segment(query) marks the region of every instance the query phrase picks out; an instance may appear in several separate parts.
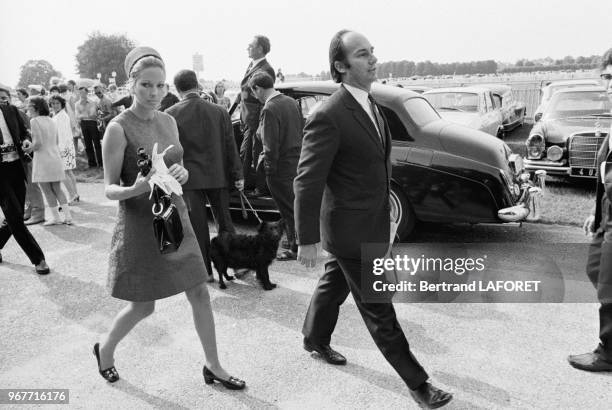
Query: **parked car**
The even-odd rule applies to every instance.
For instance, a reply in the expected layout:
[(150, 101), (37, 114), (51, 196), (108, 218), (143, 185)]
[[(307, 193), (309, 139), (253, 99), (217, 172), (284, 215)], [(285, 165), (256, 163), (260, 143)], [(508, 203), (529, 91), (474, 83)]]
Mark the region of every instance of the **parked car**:
[(525, 162), (525, 170), (532, 171), (538, 169), (545, 169), (549, 175), (580, 177), (596, 177), (596, 154), (610, 129), (612, 104), (606, 90), (602, 87), (576, 87), (562, 89), (555, 92), (546, 107), (539, 122), (534, 125), (525, 143), (527, 147), (527, 158)]
[(485, 87), (491, 90), (494, 103), (497, 107), (501, 106), (503, 131), (508, 132), (518, 127), (523, 125), (526, 113), (526, 106), (523, 102), (515, 100), (510, 86), (502, 84), (479, 84), (479, 87)]
[[(422, 95), (399, 87), (377, 84), (373, 84), (372, 93), (387, 118), (393, 140), (391, 153), (392, 169), (392, 179), (390, 185), (392, 216), (399, 225), (398, 234), (403, 239), (413, 230), (416, 220), (451, 223), (500, 223), (524, 219), (528, 191), (531, 185), (519, 180), (529, 175), (523, 172), (522, 158), (512, 152), (504, 142), (483, 132), (444, 120)], [(277, 84), (277, 90), (297, 100), (306, 119), (338, 88), (338, 84), (327, 81)], [(253, 197), (251, 202), (256, 209), (265, 212), (277, 212), (273, 200), (266, 197)], [(241, 209), (239, 196), (234, 194), (230, 203), (233, 209)], [(241, 136), (239, 122), (234, 122), (234, 133)]]
[(494, 136), (502, 138), (504, 135), (504, 130), (501, 110), (501, 106), (495, 106), (492, 93), (489, 89), (482, 87), (457, 87), (453, 88), (445, 88), (433, 89), (422, 94), (439, 113), (444, 119), (479, 130)]
[(536, 109), (534, 113), (534, 119), (536, 122), (539, 121), (545, 109), (553, 94), (558, 91), (565, 88), (571, 88), (589, 86), (598, 86), (600, 85), (599, 81), (595, 80), (587, 80), (581, 79), (579, 80), (573, 80), (557, 81), (551, 82), (542, 88), (540, 92), (540, 104)]
[(413, 91), (420, 94), (424, 94), (423, 93), (432, 89), (432, 87), (417, 85), (402, 85), (403, 88)]

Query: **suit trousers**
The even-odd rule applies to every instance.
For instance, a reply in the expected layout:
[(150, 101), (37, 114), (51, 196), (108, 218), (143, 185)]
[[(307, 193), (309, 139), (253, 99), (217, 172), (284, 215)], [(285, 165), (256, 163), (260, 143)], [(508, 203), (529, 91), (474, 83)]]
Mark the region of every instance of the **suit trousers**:
[(27, 180), (24, 218), (44, 219), (45, 214), (44, 211), (45, 207), (42, 192), (38, 183), (32, 183), (32, 162), (27, 163)]
[(586, 271), (589, 278), (597, 291), (598, 299), (601, 305), (599, 310), (600, 328), (600, 344), (598, 351), (612, 361), (612, 222), (610, 210), (610, 202), (604, 194), (602, 202), (602, 220), (601, 225), (595, 233), (589, 248)]
[(21, 161), (6, 162), (0, 162), (0, 206), (4, 214), (5, 218), (0, 225), (0, 249), (2, 249), (12, 235), (27, 255), (33, 265), (37, 265), (44, 259), (44, 255), (39, 245), (25, 225), (23, 220), (26, 188), (25, 176)]
[(189, 213), (190, 220), (207, 269), (208, 269), (209, 275), (213, 275), (210, 253), (210, 234), (209, 230), (206, 204), (207, 196), (213, 210), (213, 214), (218, 222), (218, 231), (236, 232), (229, 213), (229, 195), (226, 187), (219, 189), (192, 189), (184, 190), (183, 197), (186, 203)]
[(256, 135), (258, 124), (245, 124), (243, 134), (243, 139), (241, 143), (239, 153), (242, 163), (245, 181), (245, 189), (252, 189), (257, 188), (261, 191), (266, 189), (265, 173), (257, 171), (257, 162), (263, 149), (262, 143)]
[(290, 175), (286, 177), (280, 176), (266, 176), (266, 181), (272, 197), (276, 204), (281, 216), (285, 223), (286, 234), (291, 250), (297, 251), (294, 216), (294, 202), (293, 181), (296, 175)]
[(88, 163), (89, 167), (103, 166), (102, 159), (101, 141), (102, 137), (97, 127), (97, 122), (92, 120), (85, 120), (80, 122), (86, 152), (88, 159)]
[(357, 260), (332, 257), (325, 265), (325, 273), (320, 279), (314, 293), (304, 322), (303, 333), (313, 344), (330, 344), (332, 334), (337, 322), (340, 306), (348, 296), (349, 292), (353, 294), (353, 298), (370, 334), (384, 357), (400, 376), (410, 389), (414, 389), (420, 385), (428, 379), (428, 375), (411, 352), (409, 345), (397, 319), (393, 305), (389, 303), (366, 303), (361, 300), (361, 261)]

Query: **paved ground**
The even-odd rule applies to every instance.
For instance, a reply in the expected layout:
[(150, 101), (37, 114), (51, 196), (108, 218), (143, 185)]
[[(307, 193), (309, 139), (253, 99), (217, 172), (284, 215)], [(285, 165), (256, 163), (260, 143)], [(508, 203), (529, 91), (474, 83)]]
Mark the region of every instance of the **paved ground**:
[[(332, 344), (350, 360), (346, 367), (333, 367), (301, 350), (301, 324), (320, 269), (307, 270), (290, 261), (272, 264), (271, 277), (280, 287), (265, 293), (251, 276), (231, 284), (224, 292), (213, 283), (210, 288), (222, 361), (228, 369), (248, 382), (246, 392), (230, 392), (220, 387), (204, 385), (201, 374), (203, 355), (193, 326), (188, 302), (182, 294), (158, 302), (156, 313), (135, 329), (117, 350), (116, 363), (123, 380), (111, 386), (99, 377), (91, 349), (124, 303), (110, 298), (105, 290), (107, 257), (116, 204), (102, 197), (102, 184), (80, 185), (83, 202), (75, 208), (75, 226), (37, 227), (31, 229), (45, 250), (52, 274), (39, 278), (12, 239), (3, 251), (4, 263), (0, 265), (0, 388), (69, 388), (72, 408), (200, 408), (223, 409), (260, 408), (383, 408), (388, 409), (415, 408), (407, 389), (373, 344), (352, 301), (344, 305)], [(456, 394), (450, 409), (487, 409), (492, 408), (609, 409), (612, 374), (589, 374), (572, 369), (566, 364), (567, 353), (580, 353), (596, 347), (598, 326), (596, 304), (397, 304), (398, 316), (414, 351), (436, 383)], [(428, 227), (416, 237), (418, 241), (481, 240), (520, 242), (585, 242), (579, 228), (527, 224), (520, 227)]]

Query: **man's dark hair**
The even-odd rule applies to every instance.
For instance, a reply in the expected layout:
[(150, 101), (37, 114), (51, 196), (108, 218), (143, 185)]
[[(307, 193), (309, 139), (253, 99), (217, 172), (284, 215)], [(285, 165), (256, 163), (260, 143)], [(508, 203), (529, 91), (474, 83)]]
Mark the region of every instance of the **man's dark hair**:
[(4, 86), (0, 85), (0, 92), (4, 92), (8, 94), (9, 98), (11, 94), (9, 88), (8, 88)]
[(64, 93), (68, 91), (68, 88), (66, 84), (60, 84), (59, 86), (58, 84), (59, 91), (60, 93)]
[(198, 88), (198, 82), (196, 73), (192, 70), (185, 69), (180, 71), (175, 75), (174, 80), (174, 84), (178, 92), (184, 92)]
[(343, 41), (343, 36), (352, 31), (344, 29), (337, 32), (333, 37), (330, 43), (329, 54), (330, 73), (334, 81), (338, 83), (342, 82), (342, 74), (334, 67), (334, 62), (339, 61), (345, 64), (350, 69), (346, 56), (346, 52)]
[(274, 87), (274, 79), (267, 73), (262, 71), (258, 71), (249, 79), (248, 84), (249, 88), (254, 88), (255, 86), (260, 87), (264, 89), (269, 89)]
[(255, 35), (254, 37), (256, 40), (259, 46), (261, 46), (263, 54), (266, 55), (270, 52), (270, 43), (269, 39), (265, 36), (261, 35)]
[(69, 79), (67, 83), (72, 85), (75, 86), (76, 86), (76, 82), (75, 81), (71, 79), (70, 81)]
[(66, 101), (62, 96), (58, 95), (54, 95), (49, 98), (49, 102), (55, 101), (59, 102), (62, 108), (63, 109), (64, 109), (66, 105)]
[(602, 58), (601, 69), (604, 70), (608, 65), (612, 65), (612, 48), (610, 48), (603, 54)]
[(39, 115), (44, 116), (49, 116), (50, 113), (48, 104), (44, 97), (40, 96), (34, 96), (29, 99), (30, 103), (33, 107), (33, 108)]
[(52, 93), (50, 92), (54, 92), (54, 91), (59, 93), (60, 92), (59, 87), (54, 85), (55, 86), (50, 87), (50, 88), (49, 92)]
[(29, 97), (29, 94), (25, 88), (18, 88), (16, 91), (16, 92), (21, 94), (25, 96), (26, 98)]

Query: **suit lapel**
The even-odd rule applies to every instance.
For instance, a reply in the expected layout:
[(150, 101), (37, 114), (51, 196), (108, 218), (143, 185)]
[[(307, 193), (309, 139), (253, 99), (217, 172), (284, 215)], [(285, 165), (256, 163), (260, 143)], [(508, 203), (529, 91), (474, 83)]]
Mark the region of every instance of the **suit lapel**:
[(244, 77), (246, 79), (247, 79), (257, 70), (264, 64), (266, 63), (266, 59), (265, 58), (259, 62), (258, 63), (253, 65), (249, 71), (248, 70)]
[(356, 121), (364, 128), (371, 139), (382, 153), (384, 154), (384, 152), (380, 137), (376, 129), (374, 124), (368, 115), (361, 106), (345, 87), (340, 87), (343, 93), (343, 99), (347, 108), (351, 110)]

